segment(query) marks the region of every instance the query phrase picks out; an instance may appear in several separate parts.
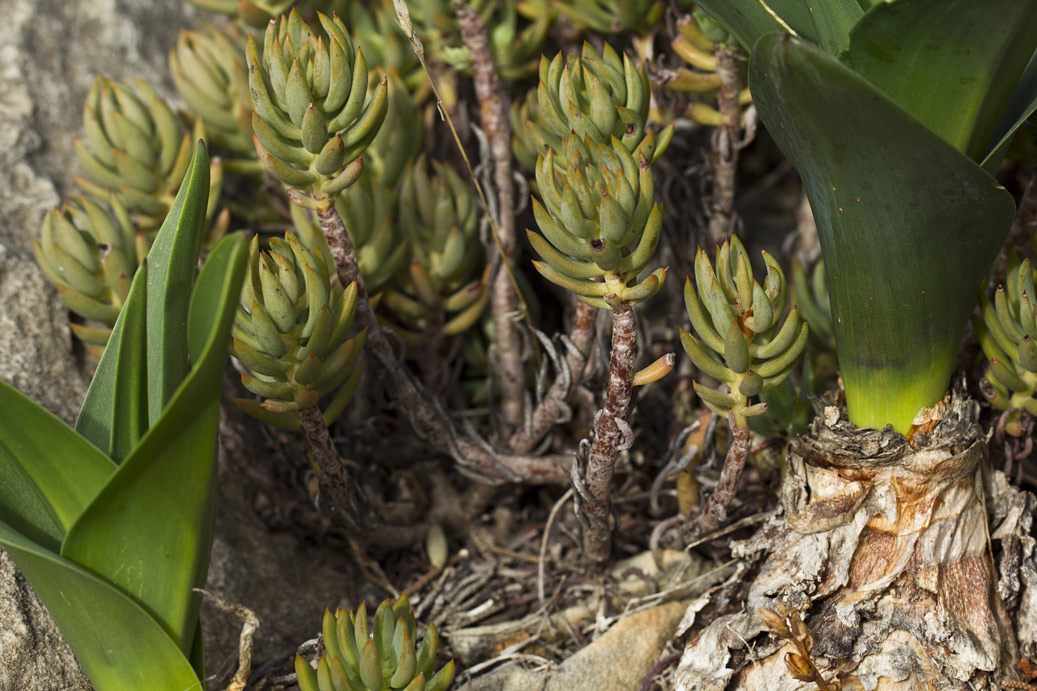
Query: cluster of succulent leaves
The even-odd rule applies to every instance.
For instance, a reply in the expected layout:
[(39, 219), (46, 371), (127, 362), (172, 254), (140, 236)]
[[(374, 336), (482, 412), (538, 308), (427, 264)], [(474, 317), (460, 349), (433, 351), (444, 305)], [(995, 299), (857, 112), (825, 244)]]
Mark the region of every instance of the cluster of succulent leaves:
[(736, 235), (717, 249), (715, 270), (704, 250), (699, 249), (696, 258), (694, 284), (689, 277), (685, 284), (685, 303), (695, 336), (683, 330), (680, 334), (683, 346), (698, 369), (726, 386), (726, 392), (694, 382), (694, 388), (705, 405), (723, 417), (731, 414), (737, 427), (746, 427), (748, 418), (764, 413), (768, 409), (765, 403), (751, 403), (750, 399), (778, 386), (794, 369), (807, 341), (810, 328), (799, 317), (796, 305), (782, 321), (787, 295), (785, 276), (777, 262), (766, 252), (761, 253), (767, 270), (763, 285), (754, 279), (749, 256)]
[[(114, 691), (154, 688), (201, 689), (204, 676), (197, 587), (204, 585), (213, 534), (219, 395), (229, 333), (246, 259), (245, 240), (240, 234), (229, 235), (216, 245), (195, 277), (204, 233), (209, 165), (204, 146), (198, 145), (186, 168), (184, 181), (146, 259), (133, 278), (73, 429), (1, 381), (0, 404), (6, 413), (0, 420), (0, 475), (0, 541), (46, 605), (96, 688)], [(69, 220), (51, 217), (55, 235)]]
[(1004, 283), (996, 287), (993, 302), (984, 291), (980, 293), (980, 314), (972, 320), (977, 337), (988, 362), (980, 388), (981, 392), (993, 406), (1000, 410), (1023, 410), (1032, 415), (1037, 414), (1037, 306), (1037, 293), (1034, 288), (1035, 273), (1028, 259), (1021, 259), (1012, 251), (1009, 259)]
[(432, 327), (442, 336), (456, 336), (469, 329), (482, 314), (489, 298), (489, 273), (478, 231), (477, 202), (470, 186), (447, 164), (433, 161), (434, 176), (427, 173), (425, 159), (421, 158), (405, 171), (400, 187), (398, 213), (395, 219), (406, 240), (412, 259), (391, 278), (381, 302), (399, 323), (393, 327), (411, 345), (419, 344)]
[(538, 122), (526, 120), (527, 129), (538, 147), (536, 178), (540, 201), (533, 199), (533, 212), (543, 236), (527, 230), (531, 244), (541, 260), (533, 265), (544, 278), (575, 293), (581, 300), (597, 307), (610, 310), (649, 299), (661, 289), (667, 270), (660, 267), (639, 282), (638, 277), (652, 259), (661, 234), (662, 210), (654, 201), (655, 185), (651, 165), (668, 143), (673, 130), (669, 127), (659, 138), (645, 127), (651, 91), (646, 72), (625, 55), (621, 58), (607, 43), (600, 54), (586, 42), (580, 56), (557, 55), (553, 60), (541, 59), (537, 92)]
[[(728, 31), (701, 11), (678, 19), (676, 26), (679, 35), (671, 42), (672, 51), (687, 64), (678, 68), (662, 83), (667, 91), (694, 97), (684, 113), (692, 121), (711, 126), (723, 126), (728, 124), (728, 116), (718, 110), (714, 102), (723, 79), (717, 72), (717, 50), (722, 47), (738, 51), (738, 45)], [(739, 120), (743, 120), (745, 108), (751, 103), (751, 94), (746, 86), (739, 90), (737, 97), (741, 112)], [(744, 67), (739, 67), (738, 74), (740, 84), (745, 85)]]
[(299, 430), (300, 410), (315, 407), (323, 396), (332, 396), (322, 413), (328, 425), (341, 413), (359, 382), (361, 371), (356, 365), (362, 350), (365, 332), (350, 337), (356, 306), (356, 283), (343, 288), (325, 252), (309, 250), (290, 232), (283, 238), (270, 238), (268, 251), (259, 251), (258, 236), (253, 237), (249, 251), (248, 270), (242, 288), (239, 307), (232, 332), (230, 351), (248, 370), (240, 375), (244, 387), (264, 400), (234, 399), (238, 406), (260, 419), (286, 429)]
[(376, 611), (370, 632), (366, 604), (362, 603), (355, 613), (341, 608), (334, 613), (326, 611), (323, 619), (322, 636), (324, 651), (314, 668), (302, 657), (295, 657), (295, 667), (301, 691), (389, 691), (393, 689), (408, 691), (445, 691), (454, 679), (454, 664), (452, 659), (436, 673), (436, 655), (438, 648), (438, 630), (431, 623), (419, 646), (416, 637), (416, 622), (407, 597), (404, 593), (395, 602), (383, 601)]
[(326, 36), (314, 32), (293, 8), (290, 14), (267, 26), (261, 57), (250, 33), (246, 53), (253, 106), (252, 126), (259, 158), (273, 176), (287, 186), (317, 196), (334, 196), (357, 180), (363, 168), (359, 157), (375, 137), (385, 116), (388, 105), (387, 80), (383, 79), (368, 95), (369, 70), (362, 51), (355, 51), (347, 30), (340, 18), (317, 14)]

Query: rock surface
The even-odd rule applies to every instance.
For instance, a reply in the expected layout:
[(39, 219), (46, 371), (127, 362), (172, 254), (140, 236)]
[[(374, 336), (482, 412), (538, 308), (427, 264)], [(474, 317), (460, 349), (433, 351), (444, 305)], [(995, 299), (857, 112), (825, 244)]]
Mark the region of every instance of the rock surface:
[(658, 660), (666, 644), (670, 639), (687, 606), (687, 602), (669, 602), (622, 618), (599, 638), (553, 669), (532, 670), (511, 666), (480, 677), (460, 687), (459, 691), (527, 691), (532, 688), (547, 691), (628, 691), (639, 688), (640, 682)]
[[(212, 19), (183, 0), (1, 0), (5, 37), (0, 43), (0, 376), (68, 422), (73, 422), (88, 384), (90, 364), (70, 335), (65, 308), (36, 265), (30, 246), (44, 212), (76, 192), (72, 136), (80, 132), (82, 105), (94, 76), (102, 74), (120, 82), (139, 76), (168, 97), (174, 97), (165, 57), (180, 29)], [(253, 647), (257, 663), (286, 652), (318, 632), (323, 607), (344, 604), (343, 556), (311, 546), (302, 547), (292, 535), (268, 533), (248, 511), (249, 493), (237, 477), (223, 483), (208, 589), (221, 597), (256, 610), (261, 622)], [(49, 616), (7, 556), (0, 549), (0, 691), (71, 691), (91, 688)], [(226, 678), (236, 664), (240, 623), (206, 605), (203, 614), (210, 674)]]

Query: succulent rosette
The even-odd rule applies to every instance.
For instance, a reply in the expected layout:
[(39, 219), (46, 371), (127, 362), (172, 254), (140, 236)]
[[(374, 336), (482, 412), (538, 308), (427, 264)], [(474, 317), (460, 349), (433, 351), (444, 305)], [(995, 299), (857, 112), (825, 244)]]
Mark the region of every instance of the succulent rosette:
[(980, 296), (980, 318), (973, 317), (973, 324), (982, 349), (989, 360), (980, 388), (984, 396), (992, 405), (1000, 410), (1020, 409), (1037, 416), (1037, 293), (1035, 289), (1035, 273), (1028, 259), (1022, 260), (1013, 252), (1009, 258), (1005, 282), (996, 288), (993, 301), (983, 292)]
[(317, 14), (325, 35), (316, 34), (293, 9), (290, 14), (266, 26), (262, 57), (253, 38), (249, 37), (246, 52), (253, 109), (252, 124), (256, 151), (269, 172), (285, 185), (315, 197), (332, 198), (357, 180), (363, 168), (361, 155), (378, 133), (388, 107), (387, 79), (383, 80), (368, 93), (369, 71), (362, 51), (356, 50), (340, 18)]
[(377, 609), (370, 630), (366, 606), (363, 602), (355, 613), (341, 608), (334, 613), (326, 610), (322, 625), (323, 652), (314, 668), (302, 657), (295, 657), (295, 667), (301, 691), (388, 691), (396, 689), (407, 691), (445, 691), (454, 679), (454, 664), (452, 660), (435, 672), (439, 636), (434, 624), (430, 625), (419, 645), (416, 636), (416, 621), (405, 593), (393, 603), (384, 600)]
[(470, 186), (448, 164), (432, 161), (434, 175), (429, 174), (423, 157), (408, 168), (401, 182), (398, 205), (398, 222), (404, 233), (413, 260), (389, 282), (381, 303), (399, 324), (397, 331), (412, 344), (418, 343), (431, 328), (444, 337), (458, 335), (477, 322), (489, 298), (489, 274), (478, 232), (478, 218), (476, 202)]
[[(651, 92), (646, 70), (625, 54), (621, 56), (606, 42), (601, 53), (585, 42), (579, 56), (558, 54), (551, 60), (542, 57), (539, 68), (540, 81), (537, 90), (538, 117), (528, 120), (527, 125), (541, 152), (551, 147), (557, 154), (564, 150), (563, 140), (574, 133), (581, 139), (589, 138), (593, 141), (608, 144), (612, 136), (617, 137), (630, 152), (638, 148), (647, 133), (646, 127), (650, 105)], [(672, 136), (672, 124), (658, 135), (652, 163), (667, 147)], [(564, 167), (564, 161), (558, 158), (558, 163)]]
[(766, 412), (766, 404), (752, 404), (750, 399), (779, 385), (794, 369), (807, 342), (809, 328), (794, 305), (783, 321), (787, 290), (784, 274), (775, 259), (765, 252), (761, 253), (767, 270), (763, 285), (754, 279), (748, 253), (735, 235), (717, 250), (715, 270), (705, 252), (700, 249), (696, 258), (694, 285), (689, 278), (684, 289), (686, 307), (695, 335), (682, 330), (680, 334), (685, 350), (699, 370), (725, 385), (728, 391), (722, 391), (694, 382), (694, 390), (708, 407), (724, 417), (732, 412), (737, 426), (745, 428), (746, 418)]
[(262, 29), (273, 19), (290, 9), (294, 5), (294, 0), (187, 0), (193, 4), (208, 11), (233, 17), (246, 26), (258, 29)]
[(324, 421), (329, 424), (339, 415), (352, 396), (361, 373), (357, 363), (363, 347), (365, 332), (350, 336), (356, 306), (357, 292), (355, 283), (343, 288), (329, 267), (324, 253), (310, 251), (290, 232), (283, 239), (271, 238), (268, 250), (260, 251), (257, 236), (252, 239), (247, 273), (242, 289), (240, 304), (232, 329), (230, 352), (246, 370), (241, 376), (244, 387), (263, 400), (235, 399), (239, 407), (258, 418), (286, 429), (299, 430), (300, 410), (315, 407), (322, 398), (330, 395), (331, 399), (323, 408)]
[(255, 159), (256, 153), (252, 141), (250, 100), (247, 67), (239, 44), (244, 40), (239, 31), (233, 27), (222, 29), (208, 24), (203, 31), (185, 30), (181, 32), (175, 47), (170, 50), (169, 59), (171, 73), (176, 87), (192, 111), (201, 118), (212, 144), (236, 155)]
[(656, 138), (650, 132), (632, 153), (613, 135), (610, 145), (593, 142), (589, 137), (582, 142), (576, 134), (566, 139), (564, 175), (558, 175), (553, 149), (538, 158), (536, 177), (538, 190), (544, 203), (533, 199), (533, 213), (543, 236), (527, 230), (530, 242), (541, 259), (533, 265), (544, 278), (575, 293), (580, 300), (597, 307), (612, 310), (624, 303), (635, 304), (653, 297), (661, 288), (667, 270), (660, 267), (638, 282), (639, 277), (653, 257), (661, 233), (662, 210), (654, 201), (654, 179), (650, 165)]
[(134, 275), (147, 250), (144, 240), (137, 232), (125, 208), (116, 195), (111, 196), (111, 212), (89, 198), (74, 198), (60, 208), (49, 211), (44, 217), (39, 238), (33, 238), (33, 249), (37, 262), (69, 309), (84, 319), (99, 322), (103, 326), (90, 326), (73, 323), (71, 327), (74, 333), (98, 354), (106, 344), (126, 298)]
[[(134, 79), (134, 88), (98, 77), (91, 86), (83, 111), (84, 136), (74, 138), (75, 154), (86, 175), (75, 179), (84, 192), (97, 200), (107, 200), (111, 191), (117, 194), (137, 225), (146, 232), (156, 231), (168, 212), (186, 172), (192, 151), (191, 134), (186, 132), (170, 106), (145, 82)], [(210, 166), (210, 192), (206, 218), (214, 219), (219, 204), (222, 169), (219, 159), (214, 159)], [(209, 235), (210, 243), (223, 233), (222, 229)]]

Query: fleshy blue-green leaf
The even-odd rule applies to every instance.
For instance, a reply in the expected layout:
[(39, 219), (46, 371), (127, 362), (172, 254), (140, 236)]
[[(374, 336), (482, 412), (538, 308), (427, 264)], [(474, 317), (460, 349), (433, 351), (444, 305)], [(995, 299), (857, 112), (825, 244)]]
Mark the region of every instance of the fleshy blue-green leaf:
[(1037, 0), (900, 0), (875, 7), (857, 23), (850, 36), (850, 48), (841, 58), (843, 62), (939, 136), (979, 163), (988, 155), (999, 122), (1037, 45)]
[(142, 437), (148, 426), (146, 389), (146, 321), (147, 259), (134, 276), (129, 293), (97, 367), (75, 425), (75, 430), (117, 463), (123, 460)]
[(0, 466), (0, 520), (42, 545), (57, 550), (64, 535), (115, 470), (115, 465), (98, 450), (51, 413), (4, 382), (0, 381)]
[(173, 691), (203, 691), (204, 687), (182, 651), (155, 620), (130, 597), (97, 576), (37, 544), (0, 520), (0, 541), (46, 606), (96, 689), (103, 691), (140, 691), (144, 689), (159, 689)]
[(209, 160), (203, 142), (199, 141), (175, 200), (156, 237), (148, 256), (147, 319), (148, 421), (153, 426), (162, 410), (186, 376), (190, 366), (188, 354), (186, 329), (187, 325), (188, 299), (194, 279), (205, 226), (205, 217), (209, 188)]
[(934, 403), (945, 393), (955, 357), (981, 277), (987, 272), (1010, 226), (1014, 213), (1013, 198), (974, 162), (927, 129), (845, 65), (812, 44), (781, 34), (770, 34), (756, 44), (750, 64), (750, 83), (763, 123), (801, 174), (817, 223), (826, 268), (841, 367), (851, 419), (859, 425), (881, 427), (888, 423), (905, 432), (919, 409)]
[[(134, 597), (153, 615), (182, 650), (189, 653), (197, 625), (198, 595), (191, 590), (205, 577), (211, 544), (215, 489), (215, 456), (217, 439), (219, 394), (228, 338), (244, 272), (246, 249), (243, 237), (237, 234), (225, 238), (212, 252), (198, 280), (196, 291), (207, 296), (194, 300), (191, 329), (197, 344), (205, 333), (205, 344), (195, 365), (158, 420), (68, 532), (62, 545), (63, 556), (110, 580)], [(182, 292), (179, 298), (186, 303), (191, 295)], [(193, 266), (184, 265), (179, 270), (193, 272)]]

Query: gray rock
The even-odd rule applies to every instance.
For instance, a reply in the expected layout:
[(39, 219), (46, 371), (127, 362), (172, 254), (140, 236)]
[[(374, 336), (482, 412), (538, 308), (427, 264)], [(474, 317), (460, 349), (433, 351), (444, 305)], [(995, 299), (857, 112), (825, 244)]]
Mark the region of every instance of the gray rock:
[[(5, 41), (0, 42), (0, 379), (12, 384), (68, 422), (73, 422), (88, 383), (87, 364), (76, 354), (67, 322), (67, 311), (32, 259), (31, 243), (44, 212), (74, 192), (72, 135), (79, 133), (83, 101), (94, 75), (104, 74), (120, 81), (136, 75), (171, 93), (164, 57), (179, 28), (200, 14), (181, 0), (2, 0)], [(49, 616), (6, 555), (0, 549), (0, 691), (48, 691), (90, 687)]]
[(457, 691), (526, 691), (530, 689), (542, 689), (546, 691), (628, 691), (639, 688), (640, 682), (658, 660), (665, 646), (670, 639), (687, 606), (687, 602), (669, 602), (622, 618), (600, 637), (554, 668), (543, 670), (529, 670), (514, 666), (506, 667), (477, 678), (460, 687)]

